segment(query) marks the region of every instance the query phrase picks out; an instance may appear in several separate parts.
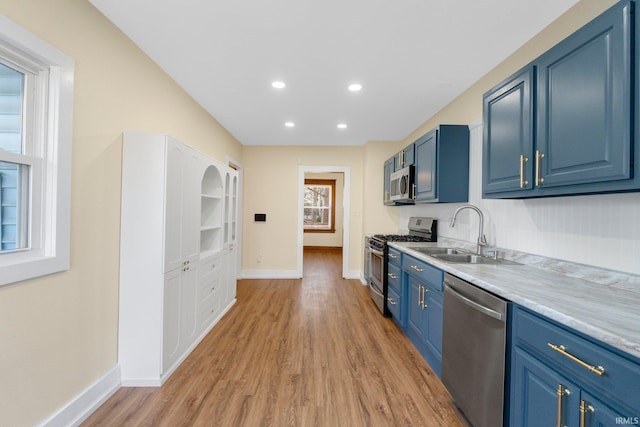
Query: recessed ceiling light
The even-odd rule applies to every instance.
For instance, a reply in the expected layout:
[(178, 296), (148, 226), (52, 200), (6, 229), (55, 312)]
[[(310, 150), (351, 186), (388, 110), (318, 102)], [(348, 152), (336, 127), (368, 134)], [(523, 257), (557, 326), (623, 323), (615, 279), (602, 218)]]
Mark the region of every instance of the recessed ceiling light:
[(348, 90), (354, 92), (360, 91), (363, 88), (361, 84), (355, 83), (348, 86)]
[(277, 89), (282, 89), (286, 87), (286, 85), (284, 82), (280, 81), (276, 81), (272, 82), (272, 87), (276, 88)]
[(345, 129), (347, 128), (347, 124), (343, 123), (341, 123), (336, 126), (340, 129)]
[(293, 122), (287, 122), (286, 121), (285, 126), (290, 128), (295, 127), (295, 123)]

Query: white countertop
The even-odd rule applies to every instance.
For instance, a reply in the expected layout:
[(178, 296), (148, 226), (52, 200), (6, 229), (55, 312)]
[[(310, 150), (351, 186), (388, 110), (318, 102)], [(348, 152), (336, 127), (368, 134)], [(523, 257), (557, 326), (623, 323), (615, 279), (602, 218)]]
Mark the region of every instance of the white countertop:
[(640, 359), (640, 293), (614, 286), (610, 286), (531, 265), (454, 264), (444, 262), (411, 249), (417, 246), (444, 246), (443, 244), (427, 243), (390, 242), (389, 245), (482, 288), (610, 345)]

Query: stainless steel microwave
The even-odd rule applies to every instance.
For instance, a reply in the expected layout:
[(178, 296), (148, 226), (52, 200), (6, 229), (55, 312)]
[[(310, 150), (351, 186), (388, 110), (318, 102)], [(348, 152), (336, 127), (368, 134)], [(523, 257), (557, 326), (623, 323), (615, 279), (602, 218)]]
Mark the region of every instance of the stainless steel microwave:
[(414, 166), (411, 165), (390, 174), (390, 200), (396, 202), (413, 202), (415, 189), (414, 186)]

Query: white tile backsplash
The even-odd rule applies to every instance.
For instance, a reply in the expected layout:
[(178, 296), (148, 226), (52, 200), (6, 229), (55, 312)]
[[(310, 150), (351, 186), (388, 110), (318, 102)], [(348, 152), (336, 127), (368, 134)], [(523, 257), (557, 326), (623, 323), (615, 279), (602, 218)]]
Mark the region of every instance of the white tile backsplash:
[[(640, 193), (610, 194), (516, 200), (496, 200), (482, 199), (482, 124), (470, 125), (470, 203), (479, 207), (485, 215), (485, 234), (489, 243), (494, 246), (640, 275)], [(399, 228), (406, 229), (409, 216), (431, 216), (439, 219), (439, 234), (446, 237), (475, 243), (477, 235), (477, 215), (469, 210), (460, 213), (454, 229), (450, 228), (449, 223), (454, 211), (463, 204), (428, 204), (400, 207)]]

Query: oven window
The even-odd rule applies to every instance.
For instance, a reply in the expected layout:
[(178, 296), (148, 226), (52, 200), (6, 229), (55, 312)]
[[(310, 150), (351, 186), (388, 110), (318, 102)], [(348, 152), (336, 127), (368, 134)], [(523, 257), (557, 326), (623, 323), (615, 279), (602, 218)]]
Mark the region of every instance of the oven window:
[(383, 257), (379, 255), (372, 252), (371, 257), (371, 280), (375, 282), (382, 290), (383, 278)]

